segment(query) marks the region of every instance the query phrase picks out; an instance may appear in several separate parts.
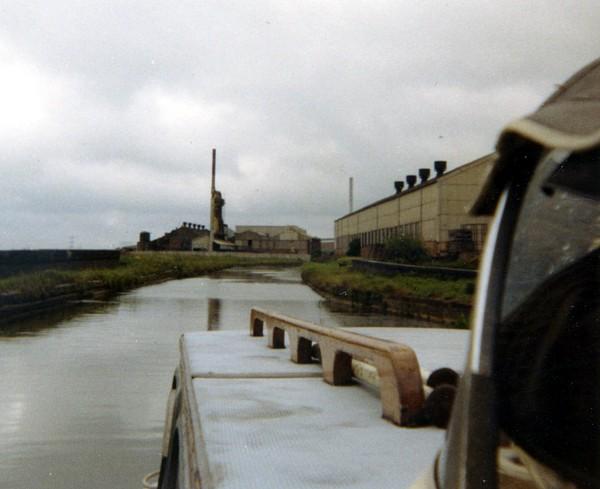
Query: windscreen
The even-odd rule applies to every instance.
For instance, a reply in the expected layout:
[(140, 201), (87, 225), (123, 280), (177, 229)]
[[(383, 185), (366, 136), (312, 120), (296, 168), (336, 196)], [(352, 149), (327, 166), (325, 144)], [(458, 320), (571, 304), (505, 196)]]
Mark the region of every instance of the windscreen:
[[(600, 151), (574, 154), (569, 156), (562, 152), (554, 151), (539, 166), (525, 195), (515, 231), (509, 261), (502, 306), (502, 318), (506, 317), (513, 311), (545, 280), (600, 245), (600, 217), (598, 197), (600, 190)], [(572, 175), (584, 175), (583, 183), (572, 182)]]
[[(600, 271), (600, 209), (597, 192), (600, 161), (598, 152), (574, 154), (569, 156), (555, 152), (550, 154), (538, 167), (525, 193), (513, 237), (502, 303), (501, 320), (496, 337), (494, 375), (498, 392), (500, 426), (515, 442), (537, 459), (581, 487), (598, 487), (600, 470), (600, 321), (599, 317)], [(588, 180), (595, 177), (595, 185)]]

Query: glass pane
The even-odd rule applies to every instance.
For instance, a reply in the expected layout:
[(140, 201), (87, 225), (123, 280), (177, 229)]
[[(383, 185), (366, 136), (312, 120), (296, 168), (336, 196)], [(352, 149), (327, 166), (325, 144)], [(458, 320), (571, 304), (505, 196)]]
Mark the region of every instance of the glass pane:
[(509, 263), (502, 308), (502, 317), (505, 317), (517, 308), (542, 282), (600, 245), (600, 206), (596, 199), (584, 196), (564, 187), (557, 187), (549, 193), (545, 183), (560, 165), (581, 164), (587, 160), (589, 165), (598, 165), (597, 154), (582, 154), (567, 158), (562, 154), (554, 151), (539, 166), (526, 194), (515, 232)]

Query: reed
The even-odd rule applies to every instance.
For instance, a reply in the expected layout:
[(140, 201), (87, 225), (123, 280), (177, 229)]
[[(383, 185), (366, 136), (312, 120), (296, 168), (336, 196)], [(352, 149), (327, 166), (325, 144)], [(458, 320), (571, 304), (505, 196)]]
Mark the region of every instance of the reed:
[(445, 279), (420, 276), (412, 274), (398, 274), (394, 276), (384, 276), (352, 270), (347, 260), (342, 259), (337, 261), (321, 263), (310, 262), (304, 265), (302, 269), (302, 277), (304, 281), (316, 289), (341, 298), (346, 298), (358, 302), (365, 302), (373, 303), (382, 302), (386, 299), (399, 299), (412, 297), (437, 299), (447, 301), (453, 301), (463, 304), (471, 304), (474, 287), (474, 279)]
[(22, 273), (0, 279), (0, 303), (16, 303), (40, 300), (68, 292), (84, 292), (90, 289), (103, 289), (113, 292), (118, 292), (165, 279), (177, 279), (202, 275), (232, 267), (273, 266), (301, 265), (301, 260), (287, 257), (247, 257), (220, 255), (201, 255), (169, 253), (123, 254), (118, 265), (110, 268), (88, 268), (76, 270), (51, 269), (29, 273)]

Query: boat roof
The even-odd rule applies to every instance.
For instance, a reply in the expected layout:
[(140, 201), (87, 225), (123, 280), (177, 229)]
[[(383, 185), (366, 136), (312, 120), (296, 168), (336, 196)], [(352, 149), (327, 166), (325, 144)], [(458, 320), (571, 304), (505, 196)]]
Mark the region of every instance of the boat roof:
[[(252, 337), (245, 331), (190, 332), (181, 339), (182, 354), (187, 357), (201, 434), (203, 465), (207, 469), (203, 475), (207, 487), (226, 489), (259, 487), (264, 488), (371, 488), (404, 487), (411, 483), (428, 467), (444, 439), (444, 431), (436, 428), (402, 428), (382, 418), (380, 396), (374, 387), (359, 383), (348, 386), (331, 386), (322, 380), (321, 367), (317, 364), (299, 364), (291, 362), (289, 350), (268, 348), (265, 337)], [(417, 354), (421, 368), (430, 371), (442, 366), (462, 370), (468, 339), (468, 331), (413, 328), (347, 328), (355, 333), (409, 344)]]

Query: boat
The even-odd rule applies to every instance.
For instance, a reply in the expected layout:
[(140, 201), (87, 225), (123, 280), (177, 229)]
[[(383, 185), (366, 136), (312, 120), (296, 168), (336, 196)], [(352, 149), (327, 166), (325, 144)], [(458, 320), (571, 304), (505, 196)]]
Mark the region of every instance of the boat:
[[(341, 329), (325, 328), (277, 313), (253, 308), (247, 331), (190, 333), (180, 339), (180, 359), (169, 395), (158, 487), (162, 489), (305, 488), (403, 488), (424, 489), (573, 488), (600, 488), (600, 340), (598, 332), (600, 264), (600, 58), (573, 76), (533, 114), (508, 125), (498, 141), (498, 157), (474, 211), (494, 214), (480, 269), (470, 334), (464, 331), (369, 328)], [(461, 372), (448, 431), (422, 422), (433, 393), (450, 385), (425, 386), (424, 378), (441, 367)]]
[(422, 407), (426, 390), (422, 380), (427, 374), (442, 367), (461, 369), (468, 341), (468, 331), (424, 328), (369, 328), (336, 329), (321, 326), (253, 307), (248, 331), (195, 332), (182, 336), (180, 343), (180, 363), (175, 373), (169, 398), (159, 487), (207, 487), (232, 488), (251, 487), (250, 479), (264, 487), (400, 487), (409, 485), (441, 446), (444, 434), (442, 429), (430, 426), (417, 428), (407, 426)]

